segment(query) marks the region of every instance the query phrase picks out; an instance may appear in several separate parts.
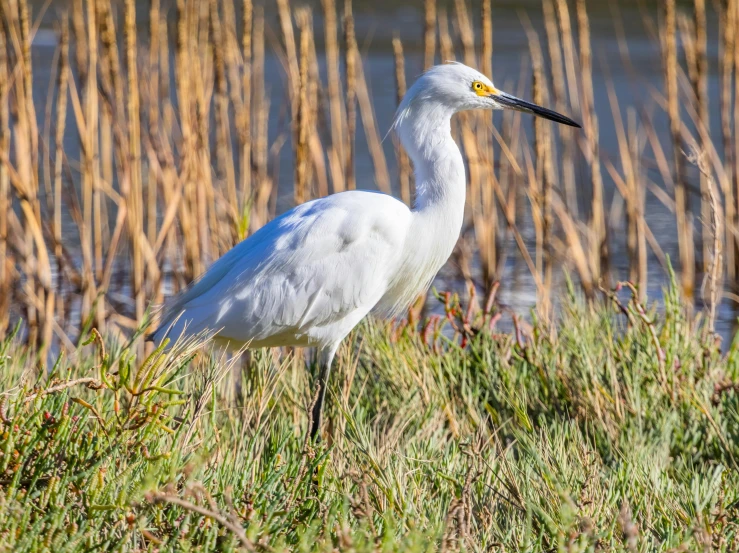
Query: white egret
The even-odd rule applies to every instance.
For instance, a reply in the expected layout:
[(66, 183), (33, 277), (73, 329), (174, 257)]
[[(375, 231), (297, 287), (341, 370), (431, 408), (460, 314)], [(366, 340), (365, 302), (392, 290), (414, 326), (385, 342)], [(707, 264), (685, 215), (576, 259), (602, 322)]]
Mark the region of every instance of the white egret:
[(201, 278), (178, 296), (164, 310), (160, 326), (152, 336), (157, 343), (167, 336), (191, 335), (207, 329), (216, 332), (217, 341), (232, 347), (316, 346), (320, 361), (317, 398), (312, 410), (311, 438), (315, 438), (320, 428), (322, 409), (332, 360), (342, 339), (370, 312), (385, 315), (398, 313), (429, 287), (435, 275), (452, 253), (462, 228), (466, 184), (464, 160), (450, 133), (450, 119), (458, 111), (476, 109), (512, 109), (530, 113), (559, 123), (579, 127), (577, 123), (567, 117), (499, 91), (486, 76), (461, 63), (448, 63), (428, 69), (407, 92), (397, 111), (393, 127), (415, 166), (416, 198), (412, 209), (389, 195), (368, 191), (347, 191), (304, 203), (273, 220), (218, 259)]

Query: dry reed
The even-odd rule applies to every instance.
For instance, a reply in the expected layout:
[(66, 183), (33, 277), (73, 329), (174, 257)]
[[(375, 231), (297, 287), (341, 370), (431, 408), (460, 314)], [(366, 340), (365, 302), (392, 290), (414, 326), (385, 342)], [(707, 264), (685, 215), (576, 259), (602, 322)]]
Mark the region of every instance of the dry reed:
[(436, 29), (437, 25), (436, 4), (436, 0), (425, 0), (424, 5), (424, 9), (425, 17), (424, 21), (425, 25), (424, 30), (424, 68), (427, 69), (434, 65), (436, 48)]
[(592, 192), (590, 220), (590, 249), (589, 253), (590, 267), (593, 277), (596, 281), (600, 280), (602, 275), (607, 278), (608, 268), (608, 253), (607, 230), (604, 209), (604, 191), (601, 171), (598, 132), (598, 121), (595, 113), (593, 84), (590, 27), (585, 0), (577, 0), (576, 5), (577, 16), (580, 60), (580, 69), (582, 88), (582, 96), (581, 100), (583, 124), (587, 145), (584, 149), (585, 158), (590, 172)]
[[(178, 1), (170, 14), (160, 0), (148, 4), (148, 36), (138, 31), (135, 1), (75, 0), (57, 16), (59, 41), (44, 128), (40, 131), (32, 94), (35, 77), (31, 54), (33, 18), (26, 0), (11, 0), (0, 4), (0, 209), (0, 261), (0, 329), (21, 316), (27, 323), (27, 339), (43, 352), (54, 340), (70, 348), (82, 324), (126, 336), (144, 317), (147, 308), (201, 274), (215, 258), (276, 215), (280, 166), (288, 155), (293, 161), (291, 196), (294, 203), (356, 187), (359, 155), (373, 163), (375, 187), (389, 193), (397, 183), (402, 201), (412, 204), (413, 172), (406, 154), (396, 145), (397, 179), (387, 158), (369, 86), (367, 66), (360, 53), (351, 0), (322, 0), (323, 49), (317, 48), (312, 11), (287, 0), (275, 4), (277, 29), (271, 29), (261, 4), (246, 0)], [(466, 114), (454, 120), (453, 129), (467, 162), (469, 210), (457, 255), (457, 275), (489, 290), (505, 273), (512, 243), (534, 282), (541, 316), (551, 315), (558, 264), (573, 267), (587, 294), (614, 276), (610, 235), (623, 226), (632, 280), (646, 293), (648, 246), (664, 266), (667, 258), (645, 215), (648, 192), (676, 214), (683, 291), (692, 296), (695, 269), (689, 174), (683, 166), (683, 144), (695, 144), (710, 160), (701, 166), (703, 268), (717, 288), (724, 268), (732, 286), (739, 271), (737, 141), (739, 83), (735, 77), (739, 60), (737, 0), (722, 1), (719, 12), (721, 148), (714, 144), (709, 125), (710, 3), (694, 0), (691, 19), (680, 14), (673, 0), (665, 0), (661, 11), (664, 88), (653, 92), (657, 108), (668, 118), (672, 153), (664, 153), (650, 109), (624, 105), (611, 96), (612, 121), (597, 121), (590, 25), (586, 0), (576, 0), (573, 15), (566, 0), (542, 0), (543, 36), (526, 23), (531, 59), (523, 61), (518, 95), (526, 95), (527, 74), (533, 76), (531, 96), (535, 102), (553, 107), (583, 120), (583, 133), (536, 119), (529, 134), (520, 114), (504, 114), (499, 133), (490, 114)], [(421, 50), (412, 58), (397, 37), (392, 42), (397, 103), (407, 91), (406, 76), (441, 60), (461, 59), (492, 75), (494, 6), (485, 0), (475, 15), (464, 0), (446, 6), (424, 0)], [(618, 156), (612, 160), (602, 153), (598, 130), (607, 125), (617, 128)], [(616, 200), (607, 214), (603, 169), (615, 185)], [(281, 65), (284, 89), (267, 88), (270, 73)], [(79, 139), (79, 157), (67, 152), (70, 133)], [(519, 226), (530, 218), (535, 231), (531, 241)], [(625, 68), (631, 70), (627, 45), (621, 42)], [(355, 140), (358, 129), (365, 134), (359, 152)], [(717, 304), (713, 288), (706, 303)], [(650, 177), (655, 166), (661, 183)], [(539, 40), (546, 40), (547, 61)]]
[[(411, 205), (412, 198), (411, 183), (411, 171), (410, 162), (407, 154), (400, 145), (396, 137), (395, 139), (396, 154), (398, 162), (398, 176), (401, 198), (406, 205)], [(398, 106), (406, 92), (405, 62), (402, 44), (400, 38), (396, 36), (393, 40), (393, 46), (395, 66), (396, 96)]]
[(345, 184), (347, 189), (356, 189), (355, 170), (355, 140), (356, 130), (357, 60), (358, 52), (354, 30), (354, 25), (351, 0), (345, 0), (344, 5), (343, 23), (344, 27), (344, 61), (346, 84), (346, 110), (347, 130), (345, 148)]
[(689, 208), (688, 197), (684, 177), (681, 130), (681, 122), (679, 105), (677, 75), (676, 13), (675, 0), (665, 0), (663, 8), (663, 56), (665, 76), (665, 84), (667, 100), (667, 109), (670, 125), (670, 132), (673, 148), (673, 170), (675, 177), (675, 202), (682, 287), (686, 297), (692, 297), (695, 277), (694, 258), (693, 226)]

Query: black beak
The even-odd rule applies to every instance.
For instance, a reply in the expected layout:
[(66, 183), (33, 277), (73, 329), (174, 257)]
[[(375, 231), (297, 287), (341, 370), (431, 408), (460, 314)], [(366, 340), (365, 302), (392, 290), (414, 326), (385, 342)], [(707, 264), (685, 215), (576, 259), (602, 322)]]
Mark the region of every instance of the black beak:
[(533, 114), (537, 116), (559, 123), (574, 127), (581, 128), (580, 124), (565, 116), (553, 111), (502, 92), (491, 97), (501, 105), (515, 110)]

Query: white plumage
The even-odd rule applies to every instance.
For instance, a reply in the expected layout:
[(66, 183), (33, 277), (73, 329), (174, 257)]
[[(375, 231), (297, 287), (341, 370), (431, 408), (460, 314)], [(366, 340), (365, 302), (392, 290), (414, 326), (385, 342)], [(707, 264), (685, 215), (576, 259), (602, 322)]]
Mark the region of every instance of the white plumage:
[(381, 300), (397, 273), (396, 267), (402, 260), (404, 240), (411, 222), (411, 213), (407, 207), (389, 196), (370, 192), (352, 191), (305, 203), (275, 219), (220, 258), (198, 282), (183, 294), (169, 310), (173, 315), (185, 311), (169, 333), (177, 337), (187, 325), (187, 333), (195, 333), (206, 329), (219, 330), (218, 338), (234, 346), (267, 347), (286, 345), (328, 347), (335, 343), (337, 334), (343, 336)]
[(363, 317), (372, 311), (389, 316), (408, 306), (421, 293), (425, 291), (456, 245), (463, 221), (466, 182), (462, 156), (451, 136), (450, 123), (453, 113), (467, 109), (497, 109), (508, 107), (576, 126), (570, 119), (498, 91), (488, 79), (473, 69), (457, 63), (435, 66), (418, 79), (402, 100), (393, 126), (415, 166), (416, 200), (413, 209), (388, 195), (365, 191), (350, 191), (307, 202), (278, 217), (218, 259), (201, 278), (167, 305), (153, 339), (158, 343), (167, 335), (173, 338), (206, 330), (217, 331), (217, 340), (232, 347), (316, 346), (321, 352), (320, 394), (313, 411), (312, 437), (317, 435), (330, 365), (339, 343)]

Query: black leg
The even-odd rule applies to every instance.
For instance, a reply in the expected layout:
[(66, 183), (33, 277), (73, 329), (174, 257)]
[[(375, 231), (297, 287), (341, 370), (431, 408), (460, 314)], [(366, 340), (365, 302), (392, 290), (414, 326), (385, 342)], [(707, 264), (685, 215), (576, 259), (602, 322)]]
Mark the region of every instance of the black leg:
[(316, 400), (312, 408), (312, 424), (310, 432), (311, 441), (315, 442), (317, 438), (320, 438), (320, 431), (322, 419), (322, 413), (332, 361), (337, 347), (333, 346), (329, 349), (324, 350), (319, 354), (320, 362), (320, 367), (317, 385), (318, 392)]

